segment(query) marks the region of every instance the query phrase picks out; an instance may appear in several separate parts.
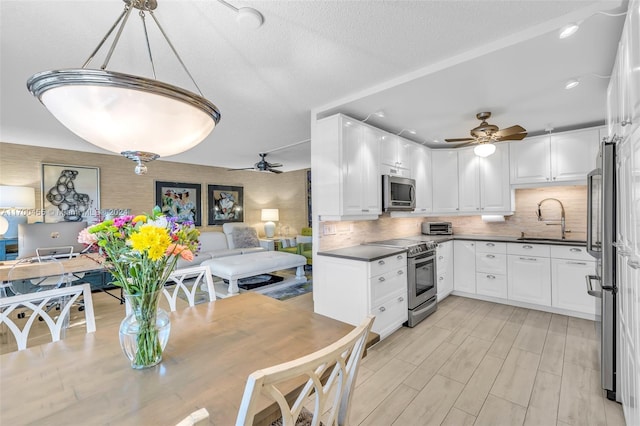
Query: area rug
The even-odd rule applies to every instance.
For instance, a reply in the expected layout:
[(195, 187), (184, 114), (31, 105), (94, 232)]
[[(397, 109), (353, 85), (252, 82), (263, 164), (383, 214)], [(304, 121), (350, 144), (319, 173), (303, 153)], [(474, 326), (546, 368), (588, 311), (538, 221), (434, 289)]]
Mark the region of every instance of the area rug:
[(309, 281), (302, 283), (294, 284), (269, 291), (262, 292), (263, 295), (274, 298), (280, 300), (284, 300), (311, 292), (313, 288), (311, 279)]

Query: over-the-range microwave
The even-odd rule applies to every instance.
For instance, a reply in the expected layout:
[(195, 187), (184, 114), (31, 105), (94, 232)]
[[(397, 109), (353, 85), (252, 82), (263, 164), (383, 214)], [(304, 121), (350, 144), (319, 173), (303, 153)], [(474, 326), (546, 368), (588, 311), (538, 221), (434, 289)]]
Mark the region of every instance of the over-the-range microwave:
[(382, 175), (382, 190), (383, 210), (387, 212), (392, 211), (413, 211), (415, 208), (415, 180), (396, 176), (386, 175)]

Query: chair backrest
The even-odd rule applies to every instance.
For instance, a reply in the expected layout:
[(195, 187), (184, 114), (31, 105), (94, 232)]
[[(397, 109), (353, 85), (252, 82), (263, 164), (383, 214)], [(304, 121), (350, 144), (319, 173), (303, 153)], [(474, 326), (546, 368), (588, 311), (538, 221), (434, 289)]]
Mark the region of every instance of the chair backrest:
[[(163, 289), (163, 293), (167, 299), (171, 311), (175, 311), (178, 294), (182, 290), (186, 296), (189, 304), (192, 308), (195, 304), (195, 296), (202, 283), (206, 283), (209, 301), (214, 301), (216, 297), (213, 281), (208, 265), (178, 269), (170, 274), (168, 281)], [(172, 287), (168, 287), (172, 282), (176, 284)]]
[(23, 259), (14, 264), (9, 271), (8, 276), (9, 288), (14, 295), (31, 293), (43, 291), (65, 286), (67, 282), (63, 264), (55, 258), (46, 257), (31, 259)]
[[(366, 342), (374, 317), (369, 315), (362, 323), (348, 334), (336, 342), (311, 354), (289, 362), (254, 372), (248, 378), (235, 426), (248, 426), (253, 424), (257, 409), (257, 402), (262, 396), (276, 402), (281, 410), (283, 426), (293, 426), (311, 396), (313, 402), (313, 425), (319, 425), (320, 420), (327, 426), (347, 424), (352, 394), (361, 359), (365, 350)], [(297, 378), (307, 379), (298, 395), (292, 395), (296, 399), (290, 406), (286, 398), (293, 400), (290, 395), (284, 395), (278, 385)]]
[[(67, 324), (71, 306), (82, 294), (84, 301), (84, 310), (87, 332), (94, 332), (96, 329), (90, 284), (84, 284), (75, 286), (57, 288), (49, 290), (0, 298), (0, 324), (6, 324), (16, 339), (18, 350), (26, 349), (29, 333), (36, 318), (40, 317), (48, 326), (53, 342), (60, 340), (63, 329)], [(32, 311), (24, 325), (20, 326), (21, 321), (16, 320), (11, 314), (19, 308), (27, 309)], [(61, 309), (57, 318), (50, 315), (47, 308), (53, 303), (61, 303)], [(59, 312), (53, 309), (54, 314)]]
[(176, 426), (194, 426), (203, 424), (209, 419), (209, 414), (205, 407), (200, 409), (193, 412), (188, 416), (177, 424)]

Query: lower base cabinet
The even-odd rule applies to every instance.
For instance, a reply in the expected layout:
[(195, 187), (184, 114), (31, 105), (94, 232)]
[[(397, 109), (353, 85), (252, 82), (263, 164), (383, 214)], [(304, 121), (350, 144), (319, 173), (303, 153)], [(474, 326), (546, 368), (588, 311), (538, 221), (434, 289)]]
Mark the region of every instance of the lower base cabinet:
[(437, 256), (436, 261), (437, 283), (437, 300), (440, 301), (449, 295), (454, 289), (454, 276), (453, 253), (453, 241), (448, 241), (438, 244), (436, 254)]
[(547, 306), (551, 306), (551, 267), (549, 258), (517, 255), (508, 255), (507, 275), (508, 289), (508, 299), (529, 303)]
[(551, 306), (594, 315), (596, 314), (596, 303), (594, 297), (589, 295), (586, 288), (585, 279), (586, 275), (595, 275), (595, 262), (558, 259), (551, 259), (552, 293), (552, 301)]
[(507, 284), (507, 280), (505, 275), (484, 273), (476, 273), (476, 293), (482, 295), (506, 299), (508, 297)]

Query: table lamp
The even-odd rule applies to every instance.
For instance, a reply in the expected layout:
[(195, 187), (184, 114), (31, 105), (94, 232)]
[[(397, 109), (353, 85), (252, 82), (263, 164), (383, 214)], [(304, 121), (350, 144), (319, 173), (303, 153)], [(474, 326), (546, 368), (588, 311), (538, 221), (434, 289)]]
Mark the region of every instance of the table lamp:
[(261, 220), (267, 222), (264, 224), (265, 236), (268, 238), (273, 238), (275, 231), (275, 225), (274, 221), (279, 221), (279, 209), (261, 209)]
[(7, 221), (6, 230), (3, 236), (5, 238), (17, 238), (18, 234), (18, 225), (21, 223), (27, 223), (28, 212), (20, 211), (26, 209), (35, 209), (35, 190), (31, 187), (9, 186), (0, 186), (0, 208), (3, 220), (0, 224), (0, 228), (4, 228), (3, 223)]

